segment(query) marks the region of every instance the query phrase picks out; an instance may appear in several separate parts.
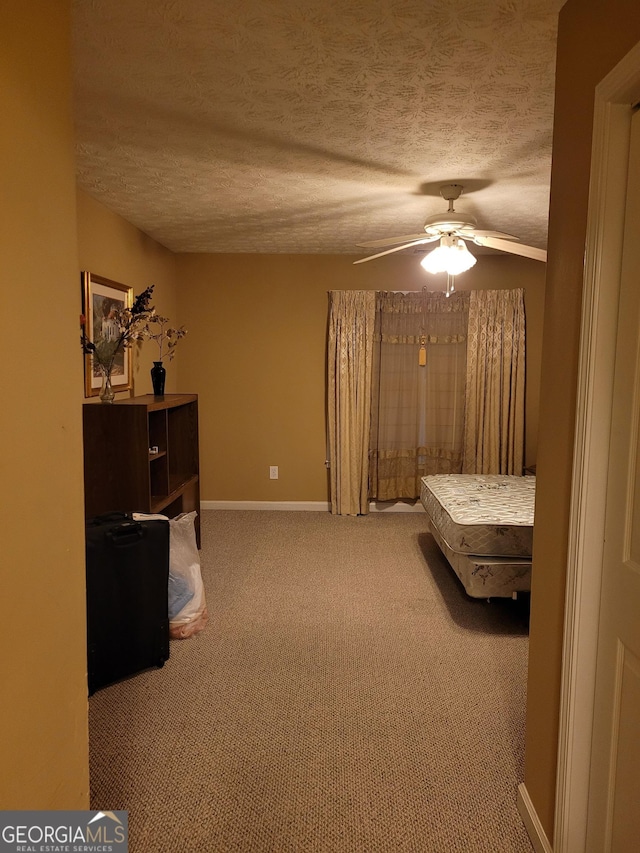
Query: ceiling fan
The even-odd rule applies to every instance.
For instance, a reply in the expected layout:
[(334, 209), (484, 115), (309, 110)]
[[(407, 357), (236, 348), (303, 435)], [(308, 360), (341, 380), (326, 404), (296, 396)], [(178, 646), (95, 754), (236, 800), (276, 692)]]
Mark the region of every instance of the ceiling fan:
[(414, 246), (440, 241), (438, 247), (426, 255), (421, 264), (429, 272), (446, 272), (450, 278), (470, 268), (477, 261), (466, 247), (464, 241), (545, 262), (548, 256), (545, 250), (520, 244), (515, 236), (495, 231), (477, 229), (475, 218), (466, 214), (458, 214), (454, 209), (454, 201), (458, 199), (464, 188), (459, 184), (447, 184), (440, 187), (440, 194), (449, 203), (448, 210), (443, 214), (437, 214), (428, 218), (424, 225), (424, 234), (412, 234), (357, 244), (363, 248), (375, 248), (393, 245), (393, 247), (353, 262), (359, 264)]

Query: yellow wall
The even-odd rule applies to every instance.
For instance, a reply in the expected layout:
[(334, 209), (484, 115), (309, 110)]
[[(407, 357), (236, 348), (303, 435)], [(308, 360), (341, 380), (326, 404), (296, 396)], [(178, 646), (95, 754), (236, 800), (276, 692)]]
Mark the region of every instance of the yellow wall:
[[(420, 290), (428, 280), (432, 288), (443, 286), (440, 277), (427, 279), (415, 255), (389, 257), (354, 267), (351, 256), (311, 255), (222, 255), (188, 254), (176, 256), (180, 286), (179, 321), (189, 329), (189, 336), (181, 345), (180, 390), (200, 394), (201, 496), (203, 500), (256, 501), (327, 501), (325, 414), (325, 375), (328, 290), (343, 289)], [(457, 281), (459, 289), (525, 287), (528, 345), (527, 415), (527, 463), (536, 461), (539, 367), (545, 271), (542, 263), (509, 256), (481, 256), (476, 266)], [(270, 465), (279, 465), (279, 480), (269, 480)]]
[(82, 364), (79, 356), (74, 171), (69, 52), (70, 2), (5, 0), (0, 7), (2, 106), (3, 129), (0, 138), (1, 207), (0, 244), (2, 295), (2, 352), (0, 430), (2, 445), (2, 631), (4, 648), (0, 660), (0, 738), (2, 753), (0, 780), (0, 809), (73, 809), (89, 807), (81, 413), (78, 389), (82, 387)]
[(527, 790), (548, 837), (552, 838), (553, 826), (564, 604), (580, 321), (594, 95), (595, 86), (640, 39), (640, 7), (637, 0), (569, 0), (560, 12), (551, 200), (541, 388), (536, 516), (533, 556), (533, 579), (528, 690), (525, 783)]
[[(132, 287), (135, 295), (154, 284), (153, 303), (160, 315), (169, 317), (172, 325), (176, 325), (178, 312), (174, 254), (79, 189), (77, 195), (79, 268)], [(158, 358), (158, 345), (146, 341), (141, 348), (136, 345), (134, 360), (134, 395), (152, 393), (150, 370), (154, 359)], [(178, 391), (178, 366), (182, 343), (177, 347), (175, 359), (171, 363), (163, 359), (167, 370), (166, 393)], [(81, 298), (80, 276), (78, 274), (78, 313), (80, 312)], [(129, 392), (122, 392), (117, 398), (129, 396)]]

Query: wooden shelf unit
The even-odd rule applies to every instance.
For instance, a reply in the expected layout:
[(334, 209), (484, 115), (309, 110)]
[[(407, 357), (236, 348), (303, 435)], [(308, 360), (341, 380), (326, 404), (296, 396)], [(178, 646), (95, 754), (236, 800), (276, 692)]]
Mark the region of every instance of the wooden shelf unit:
[[(200, 512), (198, 426), (198, 397), (191, 394), (168, 394), (162, 398), (146, 395), (117, 401), (111, 404), (85, 403), (83, 409), (85, 503), (85, 516), (89, 518), (111, 511), (161, 513), (173, 517), (184, 512), (197, 511), (196, 530), (199, 546), (200, 542), (199, 516)], [(154, 447), (158, 448), (157, 454), (149, 451)]]

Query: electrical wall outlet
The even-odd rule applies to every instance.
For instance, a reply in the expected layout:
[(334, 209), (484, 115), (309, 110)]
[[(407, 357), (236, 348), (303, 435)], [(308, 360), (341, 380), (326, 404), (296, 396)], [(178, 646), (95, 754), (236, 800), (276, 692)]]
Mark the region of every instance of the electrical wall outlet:
[(279, 475), (278, 466), (270, 466), (269, 471), (269, 475), (270, 479), (278, 479)]

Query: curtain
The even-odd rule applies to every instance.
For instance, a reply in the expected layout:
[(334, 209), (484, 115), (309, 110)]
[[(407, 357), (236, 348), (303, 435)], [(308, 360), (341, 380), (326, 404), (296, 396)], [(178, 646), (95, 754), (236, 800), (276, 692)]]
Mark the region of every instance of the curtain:
[[(469, 294), (462, 292), (447, 297), (442, 293), (424, 291), (420, 293), (383, 292), (377, 294), (370, 447), (370, 497), (383, 501), (401, 498), (416, 499), (420, 493), (420, 478), (428, 474), (458, 473), (462, 470), (463, 426), (465, 398), (466, 350)], [(420, 364), (420, 347), (425, 364)]]
[(491, 291), (474, 291), (470, 292), (467, 361), (465, 426), (463, 471), (467, 473), (508, 474), (523, 474), (525, 362), (525, 336), (524, 291), (520, 289)]
[(329, 295), (330, 302), (328, 340), (328, 422), (331, 510), (333, 514), (344, 515), (366, 514), (369, 510), (368, 483), (368, 455), (371, 403), (371, 384), (376, 295), (374, 291), (331, 291)]

